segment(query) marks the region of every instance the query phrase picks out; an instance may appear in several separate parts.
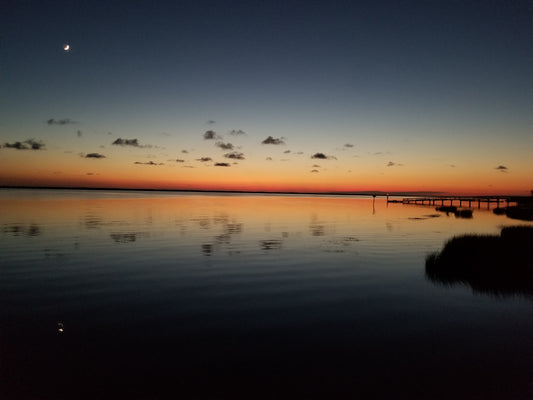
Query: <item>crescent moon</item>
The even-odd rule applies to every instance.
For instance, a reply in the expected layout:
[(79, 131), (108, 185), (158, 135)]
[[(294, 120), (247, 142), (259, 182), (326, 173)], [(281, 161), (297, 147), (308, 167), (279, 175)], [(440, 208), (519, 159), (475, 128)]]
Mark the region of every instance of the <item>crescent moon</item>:
[(64, 46), (63, 44), (63, 49), (64, 51), (68, 51), (70, 50), (70, 46), (69, 44), (65, 44)]

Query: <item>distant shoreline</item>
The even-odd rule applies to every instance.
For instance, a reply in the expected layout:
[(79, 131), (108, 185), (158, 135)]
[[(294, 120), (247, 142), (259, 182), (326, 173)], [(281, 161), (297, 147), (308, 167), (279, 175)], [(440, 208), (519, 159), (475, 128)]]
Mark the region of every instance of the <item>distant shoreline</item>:
[(393, 191), (389, 192), (379, 191), (363, 191), (341, 192), (310, 192), (288, 191), (257, 191), (235, 190), (213, 190), (191, 189), (172, 189), (138, 188), (102, 187), (66, 187), (44, 186), (13, 186), (1, 185), (0, 189), (20, 189), (43, 190), (76, 190), (99, 191), (129, 191), (152, 192), (200, 193), (256, 194), (272, 194), (295, 195), (317, 195), (356, 196), (397, 197), (408, 196), (431, 196), (436, 197), (443, 196), (464, 197), (484, 197), (488, 196), (495, 197), (499, 196), (504, 197), (528, 197), (528, 196), (512, 194), (483, 194), (469, 195), (465, 194), (459, 195), (450, 194), (445, 192), (431, 191)]

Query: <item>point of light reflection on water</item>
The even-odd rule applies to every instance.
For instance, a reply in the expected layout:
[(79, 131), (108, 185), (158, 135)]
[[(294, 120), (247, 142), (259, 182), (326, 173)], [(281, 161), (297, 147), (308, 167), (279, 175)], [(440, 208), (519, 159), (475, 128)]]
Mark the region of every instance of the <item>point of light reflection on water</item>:
[(79, 398), (132, 397), (159, 398), (170, 391), (175, 396), (234, 398), (240, 396), (275, 398), (295, 397), (433, 398), (527, 398), (533, 378), (533, 303), (527, 297), (496, 298), (473, 293), (467, 286), (436, 286), (425, 278), (425, 259), (429, 253), (440, 250), (449, 237), (466, 233), (498, 234), (502, 226), (517, 225), (515, 221), (476, 208), (472, 219), (455, 218), (428, 207), (387, 204), (384, 200), (358, 197), (254, 195), (92, 191), (0, 190), (1, 255), (0, 284), (0, 364), (1, 394), (8, 398)]

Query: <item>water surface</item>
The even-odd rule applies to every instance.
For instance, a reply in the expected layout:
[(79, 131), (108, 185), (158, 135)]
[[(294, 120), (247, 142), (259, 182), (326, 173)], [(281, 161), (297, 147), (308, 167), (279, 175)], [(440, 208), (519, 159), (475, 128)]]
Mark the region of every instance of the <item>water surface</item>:
[(472, 220), (437, 212), (431, 207), (385, 203), (384, 199), (338, 196), (238, 195), (122, 191), (4, 190), (0, 190), (0, 366), (1, 396), (11, 399), (113, 398), (311, 398), (427, 398), (512, 399), (531, 398), (533, 375), (533, 303), (526, 295), (494, 296), (477, 293), (466, 285), (438, 285), (425, 278), (426, 255), (441, 248), (451, 236), (467, 233), (497, 234), (503, 226), (517, 225), (517, 221), (494, 215), (490, 210), (475, 209)]

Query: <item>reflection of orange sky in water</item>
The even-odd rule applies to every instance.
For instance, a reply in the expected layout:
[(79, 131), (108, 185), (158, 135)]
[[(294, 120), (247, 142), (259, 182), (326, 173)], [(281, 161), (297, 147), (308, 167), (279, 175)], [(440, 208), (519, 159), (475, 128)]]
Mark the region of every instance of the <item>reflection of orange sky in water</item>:
[[(0, 216), (3, 224), (24, 224), (41, 223), (49, 227), (57, 227), (57, 231), (66, 230), (103, 229), (122, 232), (148, 230), (153, 225), (171, 232), (186, 225), (189, 229), (216, 228), (219, 224), (230, 223), (243, 224), (243, 234), (265, 230), (266, 225), (272, 229), (272, 233), (286, 230), (294, 232), (318, 232), (322, 229), (328, 234), (341, 234), (351, 232), (385, 231), (389, 229), (401, 229), (405, 225), (409, 232), (448, 228), (455, 218), (435, 211), (434, 207), (409, 206), (400, 204), (386, 204), (385, 199), (376, 199), (374, 208), (372, 198), (283, 196), (239, 195), (175, 195), (136, 192), (130, 198), (127, 192), (80, 192), (80, 197), (60, 200), (48, 198), (44, 195), (35, 200), (12, 197), (1, 199)], [(491, 211), (474, 209), (474, 219), (467, 222), (471, 228), (492, 230), (497, 218), (502, 224), (506, 218), (494, 216)], [(428, 219), (417, 221), (411, 220), (422, 216)], [(432, 214), (439, 214), (438, 218), (426, 217)], [(93, 193), (94, 199), (84, 197)], [(112, 198), (101, 199), (101, 194)]]

